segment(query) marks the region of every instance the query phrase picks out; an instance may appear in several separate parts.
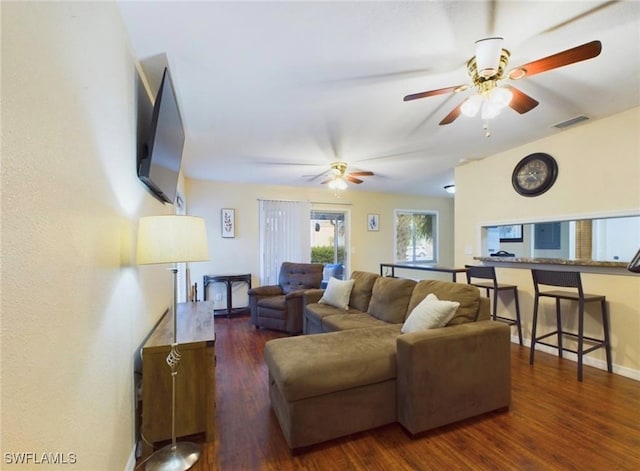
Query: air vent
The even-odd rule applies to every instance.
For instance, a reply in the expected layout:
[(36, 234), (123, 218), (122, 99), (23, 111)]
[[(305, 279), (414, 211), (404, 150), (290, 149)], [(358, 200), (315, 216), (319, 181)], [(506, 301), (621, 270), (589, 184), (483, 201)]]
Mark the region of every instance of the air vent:
[(586, 116), (578, 116), (573, 118), (572, 118), (563, 122), (562, 122), (555, 125), (553, 126), (560, 129), (562, 129), (573, 126), (579, 123), (591, 119)]

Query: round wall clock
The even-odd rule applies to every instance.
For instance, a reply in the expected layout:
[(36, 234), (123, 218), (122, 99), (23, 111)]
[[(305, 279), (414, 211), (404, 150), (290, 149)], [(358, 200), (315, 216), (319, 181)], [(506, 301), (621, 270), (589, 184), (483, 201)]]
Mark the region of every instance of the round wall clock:
[(515, 167), (512, 176), (512, 184), (515, 190), (520, 194), (528, 197), (541, 195), (549, 189), (554, 183), (558, 174), (558, 167), (557, 163), (553, 157), (545, 153), (533, 153), (523, 158)]

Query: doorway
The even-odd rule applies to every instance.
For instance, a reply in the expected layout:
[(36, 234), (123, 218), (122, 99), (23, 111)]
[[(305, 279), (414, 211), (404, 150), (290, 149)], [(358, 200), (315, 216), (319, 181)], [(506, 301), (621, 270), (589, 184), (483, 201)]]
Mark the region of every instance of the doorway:
[(334, 277), (340, 279), (345, 279), (348, 269), (348, 253), (347, 249), (348, 237), (348, 215), (347, 211), (333, 210), (312, 210), (310, 219), (311, 263), (321, 263), (325, 264), (325, 269), (323, 275), (323, 287), (328, 282), (329, 278)]

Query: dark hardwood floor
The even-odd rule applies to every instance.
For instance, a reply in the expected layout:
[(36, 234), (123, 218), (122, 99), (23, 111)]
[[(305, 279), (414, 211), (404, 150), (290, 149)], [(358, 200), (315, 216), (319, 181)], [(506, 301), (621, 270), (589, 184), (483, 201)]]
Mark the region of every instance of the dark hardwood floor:
[(576, 363), (537, 351), (535, 366), (528, 365), (529, 348), (512, 344), (512, 406), (508, 412), (493, 413), (440, 428), (412, 440), (398, 423), (314, 446), (293, 457), (282, 435), (276, 418), (270, 409), (267, 386), (267, 371), (263, 359), (264, 342), (284, 334), (265, 330), (256, 330), (248, 324), (248, 316), (215, 319), (216, 339), (216, 440), (203, 445), (203, 454), (193, 471), (218, 470), (385, 470), (640, 470), (640, 382), (585, 366), (584, 382), (576, 381)]

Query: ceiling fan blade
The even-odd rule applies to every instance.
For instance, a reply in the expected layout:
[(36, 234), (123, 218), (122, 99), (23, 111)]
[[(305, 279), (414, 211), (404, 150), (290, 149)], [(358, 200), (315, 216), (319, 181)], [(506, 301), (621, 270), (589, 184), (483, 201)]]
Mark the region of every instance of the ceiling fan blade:
[(321, 182), (321, 184), (326, 184), (333, 180), (333, 178), (328, 178), (330, 179), (327, 179)]
[(444, 94), (462, 91), (466, 90), (469, 87), (466, 85), (459, 85), (457, 86), (453, 86), (440, 89), (432, 90), (413, 94), (407, 95), (403, 98), (404, 102), (422, 98)]
[(531, 110), (537, 106), (539, 102), (523, 92), (518, 89), (514, 87), (509, 85), (505, 85), (504, 88), (508, 88), (512, 92), (513, 96), (509, 104), (509, 106), (517, 112), (523, 114)]
[(306, 178), (308, 182), (311, 182), (327, 174), (329, 172), (326, 170), (321, 173), (313, 175), (303, 175), (303, 178)]
[(349, 175), (352, 176), (374, 176), (374, 173), (370, 171), (357, 171), (355, 172), (350, 172)]
[(351, 175), (346, 175), (344, 178), (349, 181), (356, 184), (360, 184), (363, 183), (363, 180), (356, 178)]
[(515, 79), (528, 77), (557, 68), (593, 58), (598, 56), (601, 52), (602, 46), (601, 42), (596, 40), (537, 60), (512, 69), (509, 73), (509, 79)]
[(451, 123), (457, 119), (460, 115), (461, 114), (461, 110), (462, 104), (467, 100), (464, 100), (464, 101), (454, 108), (444, 119), (440, 121), (439, 125), (446, 125)]

